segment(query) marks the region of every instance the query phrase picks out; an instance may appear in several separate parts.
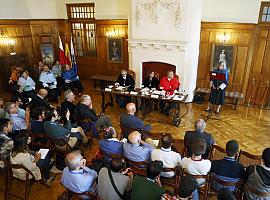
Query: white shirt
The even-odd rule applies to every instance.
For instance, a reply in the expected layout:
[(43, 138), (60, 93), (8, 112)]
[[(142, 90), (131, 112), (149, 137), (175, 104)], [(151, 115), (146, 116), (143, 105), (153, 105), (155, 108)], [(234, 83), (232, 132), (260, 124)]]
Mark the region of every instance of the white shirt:
[(55, 75), (50, 71), (46, 72), (43, 72), (40, 74), (39, 81), (42, 82), (43, 86), (45, 87), (49, 87), (49, 89), (53, 89), (56, 88), (57, 83)]
[[(192, 158), (188, 158), (186, 157), (182, 159), (181, 166), (183, 170), (193, 175), (205, 175), (210, 171), (211, 167), (211, 162), (212, 161), (203, 159), (197, 160), (193, 160)], [(200, 180), (197, 180), (199, 185), (201, 185), (204, 181), (204, 179)]]
[[(180, 154), (175, 152), (170, 149), (172, 148), (164, 149), (166, 148), (163, 148), (159, 149), (154, 149), (151, 155), (151, 160), (153, 161), (158, 160), (163, 162), (163, 167), (166, 168), (175, 168), (176, 166), (180, 166), (181, 160), (181, 156)], [(163, 172), (162, 171), (161, 176), (166, 177), (170, 177), (174, 176), (174, 172)]]
[(20, 77), (18, 80), (17, 84), (20, 85), (23, 91), (28, 91), (35, 90), (35, 86), (36, 84), (31, 77), (28, 76), (26, 79), (24, 77)]

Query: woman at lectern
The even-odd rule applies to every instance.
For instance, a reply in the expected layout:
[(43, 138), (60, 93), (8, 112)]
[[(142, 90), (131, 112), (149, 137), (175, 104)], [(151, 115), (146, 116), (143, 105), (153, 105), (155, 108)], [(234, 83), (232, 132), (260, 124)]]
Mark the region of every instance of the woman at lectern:
[[(225, 79), (223, 80), (218, 80), (218, 78), (215, 80), (211, 80), (210, 84), (211, 86), (211, 90), (209, 99), (208, 108), (204, 111), (209, 111), (210, 109), (211, 104), (215, 105), (219, 105), (217, 106), (217, 110), (214, 113), (219, 114), (221, 106), (222, 105), (224, 104), (225, 96), (225, 91), (228, 84), (228, 72), (223, 62), (219, 62), (217, 69), (213, 70), (214, 73), (219, 74), (225, 74)], [(217, 74), (216, 77), (218, 77)]]

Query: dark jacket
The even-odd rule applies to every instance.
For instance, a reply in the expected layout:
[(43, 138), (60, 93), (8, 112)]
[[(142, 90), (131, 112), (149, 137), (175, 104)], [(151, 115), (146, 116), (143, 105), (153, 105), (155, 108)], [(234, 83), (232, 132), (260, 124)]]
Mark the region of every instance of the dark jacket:
[(204, 132), (202, 133), (194, 131), (186, 131), (184, 138), (185, 144), (186, 147), (187, 145), (188, 156), (192, 156), (191, 143), (192, 145), (193, 140), (197, 138), (201, 138), (205, 139), (206, 143), (206, 151), (202, 156), (205, 160), (208, 157), (209, 151), (211, 147), (215, 142), (211, 134)]
[(53, 138), (57, 138), (68, 137), (72, 127), (71, 125), (71, 121), (69, 119), (66, 124), (63, 126), (55, 122), (47, 121), (44, 122), (44, 129), (47, 135)]
[(39, 96), (38, 95), (34, 95), (32, 100), (29, 105), (31, 110), (35, 109), (37, 107), (44, 107), (46, 109), (50, 109), (51, 107), (49, 103), (48, 104), (47, 100), (43, 99)]
[(159, 87), (159, 80), (155, 77), (152, 78), (152, 80), (150, 80), (149, 75), (143, 82), (144, 87), (153, 88), (154, 88), (158, 89)]
[(128, 75), (127, 73), (126, 78), (125, 80), (121, 74), (118, 76), (117, 82), (121, 85), (119, 86), (129, 86), (129, 90), (133, 90), (135, 86), (135, 81), (129, 73)]
[[(144, 125), (144, 122), (139, 118), (133, 115), (129, 114), (121, 114), (120, 119), (120, 126), (127, 129), (138, 129), (148, 131), (152, 130), (151, 129), (151, 125)], [(125, 137), (126, 136), (128, 135), (125, 135), (129, 133), (124, 133)]]
[(38, 133), (45, 133), (44, 127), (44, 123), (43, 121), (33, 120), (32, 122), (31, 120), (30, 126), (31, 132)]
[(86, 105), (81, 103), (79, 103), (76, 107), (76, 115), (78, 120), (89, 119), (93, 122), (97, 121), (98, 117), (95, 112), (95, 110), (91, 109)]
[(75, 115), (76, 105), (69, 101), (66, 100), (62, 102), (61, 105), (61, 114), (65, 121), (66, 123), (66, 119), (65, 114), (67, 111), (68, 109), (70, 112), (70, 119), (72, 124), (76, 123), (76, 119)]

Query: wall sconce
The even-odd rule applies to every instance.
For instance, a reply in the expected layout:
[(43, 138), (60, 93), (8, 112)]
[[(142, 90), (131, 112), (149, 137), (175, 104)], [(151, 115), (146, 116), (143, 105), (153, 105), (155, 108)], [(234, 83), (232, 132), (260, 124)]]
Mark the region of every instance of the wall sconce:
[(10, 55), (14, 55), (16, 54), (14, 50), (14, 48), (15, 40), (8, 37), (8, 32), (6, 28), (0, 27), (0, 44), (4, 45), (9, 48), (11, 52), (10, 51)]
[(223, 32), (225, 33), (220, 33), (217, 35), (217, 39), (219, 43), (228, 43), (231, 37), (229, 33)]
[(120, 30), (120, 28), (113, 28), (112, 30), (108, 31), (107, 31), (105, 35), (107, 36), (105, 37), (124, 37), (125, 35), (124, 31)]

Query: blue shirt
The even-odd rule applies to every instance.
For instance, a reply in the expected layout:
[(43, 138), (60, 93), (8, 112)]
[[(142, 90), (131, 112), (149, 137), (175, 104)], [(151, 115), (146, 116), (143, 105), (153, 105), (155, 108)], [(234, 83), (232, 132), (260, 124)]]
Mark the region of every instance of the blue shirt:
[(83, 169), (71, 171), (70, 171), (67, 166), (66, 168), (64, 168), (62, 175), (61, 182), (64, 186), (73, 192), (77, 193), (81, 193), (89, 191), (94, 192), (93, 184), (98, 175), (95, 171), (88, 168), (89, 167), (84, 167)]
[(150, 159), (151, 154), (153, 150), (153, 148), (150, 144), (146, 143), (142, 144), (144, 145), (136, 144), (125, 143), (123, 144), (124, 156), (129, 159), (136, 162), (147, 161)]
[(36, 84), (31, 77), (28, 76), (26, 79), (22, 77), (19, 78), (17, 84), (21, 86), (22, 90), (26, 92), (29, 91), (35, 90), (35, 86)]
[(75, 70), (71, 70), (69, 71), (63, 71), (61, 75), (62, 79), (65, 80), (69, 80), (74, 81), (78, 80), (77, 75), (74, 71)]
[(26, 129), (27, 127), (25, 120), (26, 119), (22, 117), (17, 114), (10, 114), (9, 117), (12, 122), (12, 127), (13, 131), (16, 131)]

